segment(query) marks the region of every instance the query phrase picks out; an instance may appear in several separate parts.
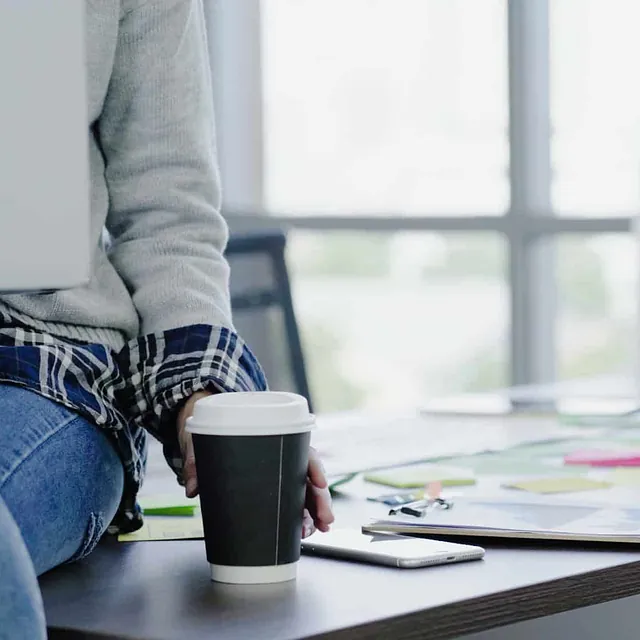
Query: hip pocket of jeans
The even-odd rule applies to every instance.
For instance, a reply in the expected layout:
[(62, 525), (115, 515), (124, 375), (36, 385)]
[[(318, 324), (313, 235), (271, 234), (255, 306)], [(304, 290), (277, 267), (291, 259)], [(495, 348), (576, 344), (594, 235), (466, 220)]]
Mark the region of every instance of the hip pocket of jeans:
[(85, 535), (82, 543), (79, 549), (67, 562), (74, 562), (82, 559), (88, 556), (95, 548), (104, 533), (106, 529), (103, 518), (99, 515), (92, 512), (90, 515)]

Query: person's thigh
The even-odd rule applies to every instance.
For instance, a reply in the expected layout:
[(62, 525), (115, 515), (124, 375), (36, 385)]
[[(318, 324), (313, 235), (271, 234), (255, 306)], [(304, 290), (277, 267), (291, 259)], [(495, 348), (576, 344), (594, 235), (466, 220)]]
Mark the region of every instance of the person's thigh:
[(123, 468), (115, 449), (100, 429), (72, 411), (37, 394), (16, 386), (0, 385), (0, 492), (20, 531), (38, 575), (64, 562), (85, 556), (91, 551), (108, 526), (119, 506), (123, 488)]
[(0, 640), (14, 640), (18, 638), (27, 638), (35, 640), (45, 640), (47, 635), (44, 610), (36, 574), (20, 532), (2, 497), (0, 497)]

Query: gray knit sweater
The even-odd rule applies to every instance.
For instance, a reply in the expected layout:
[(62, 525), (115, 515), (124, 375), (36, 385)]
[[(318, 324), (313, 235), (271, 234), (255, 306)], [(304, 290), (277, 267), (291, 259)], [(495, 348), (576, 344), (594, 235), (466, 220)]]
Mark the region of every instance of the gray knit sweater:
[[(228, 232), (220, 213), (220, 188), (215, 159), (212, 97), (201, 0), (87, 0), (87, 37), (88, 108), (92, 125), (87, 133), (90, 152), (91, 212), (93, 243), (93, 277), (86, 287), (45, 295), (9, 295), (0, 297), (0, 308), (32, 327), (55, 335), (99, 342), (119, 351), (127, 339), (140, 335), (200, 323), (231, 327), (228, 287), (228, 267), (222, 255)], [(110, 244), (102, 241), (105, 227), (111, 237)], [(56, 202), (51, 203), (51, 216), (56, 216)]]

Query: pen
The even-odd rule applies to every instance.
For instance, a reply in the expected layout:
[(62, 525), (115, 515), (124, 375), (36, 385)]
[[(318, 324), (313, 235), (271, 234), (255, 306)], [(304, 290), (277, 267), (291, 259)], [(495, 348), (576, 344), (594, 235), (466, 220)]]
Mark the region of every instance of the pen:
[(442, 484), (436, 481), (428, 484), (425, 488), (424, 492), (427, 497), (404, 504), (390, 510), (388, 515), (394, 515), (401, 513), (417, 517), (423, 517), (428, 509), (438, 507), (445, 510), (451, 509), (453, 503), (441, 497)]
[(413, 515), (417, 517), (423, 516), (425, 511), (429, 504), (430, 500), (428, 499), (420, 499), (400, 506), (395, 508), (393, 508), (389, 511), (389, 515), (395, 515), (400, 512), (409, 515)]

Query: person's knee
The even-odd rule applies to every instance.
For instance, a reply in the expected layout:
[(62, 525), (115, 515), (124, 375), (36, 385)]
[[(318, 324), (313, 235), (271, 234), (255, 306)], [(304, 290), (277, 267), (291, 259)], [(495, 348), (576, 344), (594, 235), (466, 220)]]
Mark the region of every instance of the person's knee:
[(103, 432), (79, 416), (75, 416), (33, 451), (12, 473), (0, 490), (21, 531), (38, 575), (68, 560), (86, 556), (95, 546), (117, 511), (123, 491), (124, 473), (119, 456)]
[(68, 477), (71, 484), (69, 494), (70, 502), (74, 504), (78, 514), (84, 514), (84, 518), (80, 518), (80, 530), (82, 537), (80, 544), (68, 560), (74, 561), (86, 557), (95, 547), (104, 534), (119, 509), (124, 487), (124, 471), (121, 461), (112, 444), (108, 441), (107, 436), (96, 427), (85, 423), (85, 425), (74, 425), (81, 433), (81, 437), (73, 440), (79, 444), (72, 455), (68, 456), (67, 461), (70, 467)]

